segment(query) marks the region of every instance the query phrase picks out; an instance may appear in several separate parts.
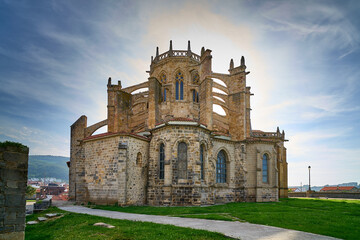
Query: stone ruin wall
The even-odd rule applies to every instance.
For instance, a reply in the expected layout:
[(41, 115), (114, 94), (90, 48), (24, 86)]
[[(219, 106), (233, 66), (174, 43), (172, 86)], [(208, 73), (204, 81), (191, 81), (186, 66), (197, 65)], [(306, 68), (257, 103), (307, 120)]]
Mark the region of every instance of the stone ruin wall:
[(23, 240), (25, 235), (25, 231), (26, 193), (28, 169), (28, 154), (29, 150), (27, 147), (19, 145), (20, 146), (0, 146), (0, 239)]

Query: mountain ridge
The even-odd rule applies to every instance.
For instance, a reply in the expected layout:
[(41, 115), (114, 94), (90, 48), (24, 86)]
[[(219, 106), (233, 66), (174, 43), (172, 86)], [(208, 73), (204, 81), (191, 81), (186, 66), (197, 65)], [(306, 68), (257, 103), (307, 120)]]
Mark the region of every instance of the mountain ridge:
[(71, 158), (62, 156), (44, 155), (29, 155), (29, 157), (28, 178), (55, 178), (64, 180), (68, 182), (68, 177), (69, 171), (66, 162), (70, 160), (70, 159)]

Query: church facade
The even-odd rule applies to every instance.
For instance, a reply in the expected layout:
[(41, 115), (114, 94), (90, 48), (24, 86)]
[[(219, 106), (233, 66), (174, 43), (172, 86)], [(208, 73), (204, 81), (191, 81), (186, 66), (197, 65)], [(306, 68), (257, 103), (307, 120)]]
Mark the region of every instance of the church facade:
[[(71, 153), (69, 174), (70, 184), (69, 197), (79, 203), (86, 203), (130, 205), (163, 205), (168, 206), (203, 205), (243, 201), (254, 201), (259, 202), (276, 201), (281, 197), (287, 197), (287, 167), (284, 131), (266, 132), (252, 129), (250, 115), (250, 98), (252, 94), (246, 83), (247, 73), (244, 56), (237, 67), (231, 59), (228, 75), (212, 72), (212, 59), (211, 50), (202, 48), (200, 55), (192, 53), (189, 41), (187, 50), (173, 50), (171, 41), (169, 51), (160, 54), (157, 47), (156, 56), (151, 58), (148, 81), (122, 89), (121, 82), (113, 84), (110, 77), (107, 86), (108, 97), (107, 110), (107, 119), (87, 127), (87, 116), (81, 116), (71, 127)], [(93, 135), (95, 131), (105, 125), (108, 129), (107, 133)], [(213, 111), (214, 107), (224, 112)], [(147, 91), (137, 92), (145, 87)]]

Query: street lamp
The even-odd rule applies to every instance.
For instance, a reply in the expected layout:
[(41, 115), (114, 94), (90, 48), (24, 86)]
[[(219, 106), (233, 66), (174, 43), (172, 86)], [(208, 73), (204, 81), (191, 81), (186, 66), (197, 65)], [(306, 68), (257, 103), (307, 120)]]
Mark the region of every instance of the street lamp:
[(308, 166), (309, 172), (309, 191), (311, 191), (310, 178), (310, 172), (311, 166)]

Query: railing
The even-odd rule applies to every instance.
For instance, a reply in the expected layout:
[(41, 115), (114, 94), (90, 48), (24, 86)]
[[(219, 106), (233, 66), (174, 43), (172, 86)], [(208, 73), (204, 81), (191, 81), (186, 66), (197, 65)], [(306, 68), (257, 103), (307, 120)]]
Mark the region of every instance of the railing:
[(277, 137), (283, 137), (281, 133), (279, 132), (252, 132), (251, 135), (253, 137), (268, 137), (272, 138)]
[(162, 54), (161, 54), (154, 59), (154, 62), (158, 62), (166, 58), (171, 57), (189, 57), (194, 60), (198, 62), (200, 62), (200, 56), (190, 51), (184, 50), (171, 50), (173, 51), (168, 51)]

